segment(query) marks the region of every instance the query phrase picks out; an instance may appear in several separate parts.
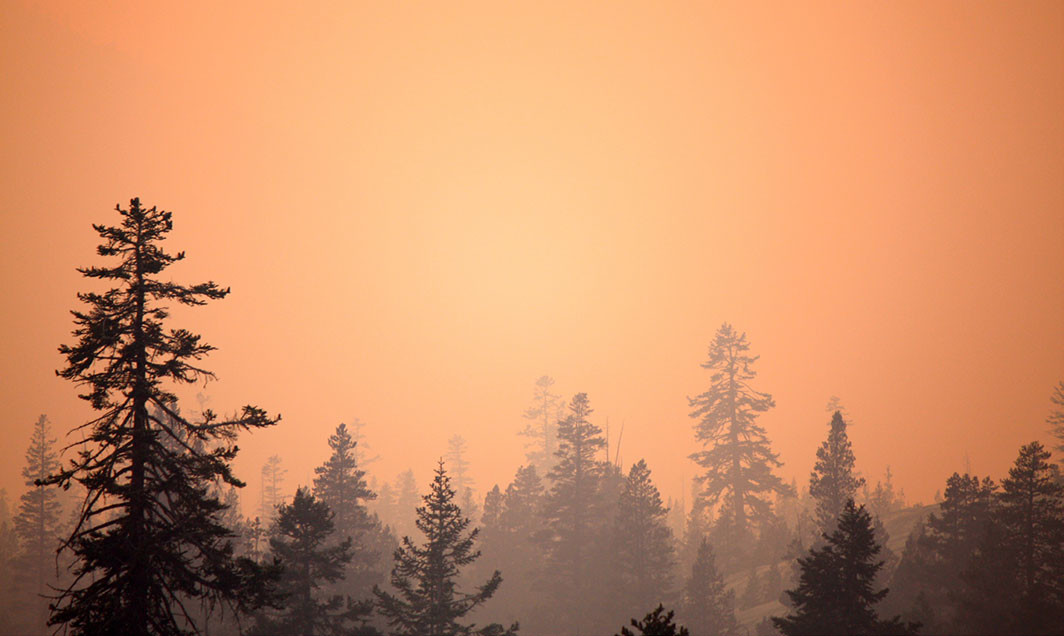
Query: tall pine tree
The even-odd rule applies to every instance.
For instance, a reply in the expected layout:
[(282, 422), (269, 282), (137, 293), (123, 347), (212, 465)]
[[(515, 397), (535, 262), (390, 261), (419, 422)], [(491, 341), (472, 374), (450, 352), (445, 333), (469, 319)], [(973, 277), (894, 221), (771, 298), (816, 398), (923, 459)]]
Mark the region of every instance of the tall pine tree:
[[(406, 636), (453, 636), (475, 632), (475, 626), (460, 622), (469, 612), (492, 597), (503, 579), (497, 569), (490, 579), (471, 592), (463, 593), (457, 589), (456, 581), (462, 569), (475, 561), (481, 554), (473, 548), (479, 531), (475, 528), (467, 533), (470, 522), (454, 502), (455, 493), (441, 461), (436, 471), (430, 492), (423, 499), (424, 505), (417, 508), (416, 526), (425, 537), (425, 542), (417, 546), (409, 536), (403, 536), (402, 545), (395, 551), (391, 582), (396, 594), (375, 588), (379, 612), (383, 615), (395, 634)], [(502, 630), (496, 625), (486, 628), (486, 633), (498, 633)]]
[(531, 406), (523, 414), (524, 419), (528, 422), (520, 434), (528, 439), (526, 456), (529, 462), (537, 467), (541, 474), (546, 474), (554, 466), (557, 438), (557, 431), (560, 396), (551, 391), (555, 382), (553, 378), (545, 375), (536, 380)]
[(282, 458), (278, 455), (273, 455), (268, 458), (261, 469), (260, 516), (267, 524), (276, 518), (278, 507), (284, 501), (283, 488), (284, 477), (287, 471), (282, 464)]
[[(80, 427), (89, 435), (73, 445), (81, 450), (69, 466), (46, 481), (67, 487), (77, 481), (88, 491), (74, 530), (64, 545), (76, 555), (75, 582), (62, 593), (50, 620), (84, 634), (181, 634), (199, 631), (193, 614), (185, 609), (190, 600), (209, 602), (249, 599), (257, 567), (249, 560), (234, 560), (231, 532), (217, 521), (224, 506), (209, 490), (216, 478), (243, 487), (230, 470), (237, 432), (276, 423), (261, 410), (248, 405), (233, 419), (219, 420), (208, 410), (196, 423), (179, 415), (168, 384), (186, 384), (214, 377), (198, 362), (214, 348), (185, 329), (166, 329), (167, 301), (194, 307), (229, 293), (212, 282), (186, 286), (159, 279), (159, 274), (185, 256), (168, 254), (160, 244), (172, 228), (171, 214), (132, 200), (128, 209), (115, 206), (122, 220), (118, 226), (93, 225), (103, 240), (97, 254), (118, 259), (112, 266), (78, 269), (86, 277), (118, 285), (106, 291), (78, 294), (88, 309), (74, 311), (76, 344), (59, 348), (68, 363), (58, 374), (88, 390), (82, 395), (100, 415)], [(153, 407), (167, 415), (166, 419), (153, 416)]]
[(613, 558), (617, 566), (617, 583), (620, 589), (619, 599), (625, 608), (653, 606), (667, 599), (671, 591), (675, 559), (672, 533), (666, 523), (667, 509), (663, 506), (659, 491), (650, 480), (650, 471), (643, 459), (631, 467), (620, 496), (614, 528)]
[(736, 333), (726, 322), (718, 331), (709, 349), (708, 358), (701, 366), (711, 372), (711, 386), (695, 398), (689, 398), (691, 417), (696, 419), (695, 437), (706, 448), (689, 456), (705, 471), (698, 478), (702, 486), (700, 496), (710, 505), (723, 501), (718, 520), (718, 528), (732, 537), (727, 543), (737, 548), (749, 540), (752, 525), (767, 520), (771, 513), (770, 494), (788, 492), (787, 486), (772, 471), (782, 464), (772, 451), (764, 429), (755, 420), (775, 405), (771, 395), (751, 389), (750, 383), (756, 376), (753, 367), (759, 356), (751, 356), (745, 334)]
[(858, 489), (866, 482), (863, 478), (855, 476), (854, 471), (855, 459), (846, 430), (847, 425), (840, 411), (835, 411), (832, 417), (828, 438), (817, 451), (815, 465), (810, 477), (810, 492), (816, 503), (816, 520), (822, 533), (831, 533), (848, 500), (854, 499)]

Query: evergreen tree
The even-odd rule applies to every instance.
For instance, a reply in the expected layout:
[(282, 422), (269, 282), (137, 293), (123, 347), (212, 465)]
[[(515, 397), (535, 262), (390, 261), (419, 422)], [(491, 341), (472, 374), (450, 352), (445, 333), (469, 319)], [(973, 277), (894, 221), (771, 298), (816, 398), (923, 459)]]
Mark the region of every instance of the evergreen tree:
[(276, 535), (270, 538), (270, 549), (282, 572), (278, 589), (283, 607), (278, 611), (263, 612), (251, 633), (267, 636), (304, 636), (349, 634), (353, 623), (360, 623), (361, 632), (373, 633), (365, 625), (366, 618), (372, 609), (372, 601), (357, 603), (338, 594), (326, 596), (320, 592), (323, 586), (342, 579), (345, 565), (351, 560), (351, 540), (349, 536), (338, 543), (331, 541), (334, 531), (334, 514), (325, 502), (316, 498), (305, 488), (298, 488), (291, 504), (281, 504), (278, 508)]
[(394, 529), (397, 536), (405, 536), (413, 533), (416, 529), (416, 509), (421, 498), (418, 493), (415, 477), (411, 468), (397, 476), (394, 489), (396, 493), (396, 512), (394, 520), (395, 525)]
[(696, 417), (695, 436), (705, 449), (689, 456), (705, 471), (698, 478), (703, 487), (700, 496), (712, 505), (723, 499), (725, 504), (719, 517), (728, 517), (718, 526), (735, 537), (729, 542), (737, 547), (745, 542), (751, 534), (750, 525), (767, 519), (772, 508), (767, 495), (787, 491), (787, 487), (771, 470), (782, 465), (771, 450), (765, 431), (756, 421), (757, 416), (775, 406), (770, 394), (754, 391), (748, 383), (757, 376), (751, 367), (759, 356), (750, 356), (745, 334), (738, 334), (726, 322), (718, 331), (710, 348), (708, 360), (700, 366), (712, 372), (710, 388), (695, 398), (689, 398), (692, 419)]
[(260, 517), (269, 523), (275, 519), (278, 513), (278, 507), (285, 500), (282, 491), (284, 476), (288, 470), (282, 467), (282, 458), (278, 455), (273, 455), (268, 458), (261, 469)]
[(17, 565), (17, 557), (20, 551), (18, 538), (10, 512), (5, 489), (0, 489), (0, 625), (6, 626), (13, 631), (17, 627), (23, 627), (25, 617), (16, 595), (10, 593), (15, 587), (15, 577)]
[(666, 524), (667, 511), (662, 504), (660, 493), (651, 481), (649, 469), (643, 459), (631, 467), (620, 497), (614, 529), (614, 545), (612, 556), (617, 566), (617, 579), (621, 592), (619, 599), (626, 608), (646, 606), (661, 602), (668, 596), (672, 583), (672, 572), (675, 564), (672, 533)]
[(26, 454), (26, 464), (22, 472), (28, 491), (21, 496), (19, 512), (14, 521), (15, 529), (21, 544), (22, 556), (18, 564), (23, 586), (30, 594), (23, 602), (30, 606), (25, 609), (33, 618), (34, 625), (43, 630), (47, 620), (48, 610), (47, 596), (51, 595), (51, 587), (57, 583), (53, 556), (59, 544), (61, 506), (55, 488), (43, 485), (49, 476), (58, 470), (59, 464), (54, 448), (56, 440), (51, 438), (47, 417), (41, 414), (34, 427), (30, 444)]
[[(418, 636), (448, 636), (473, 633), (476, 627), (458, 623), (467, 614), (493, 596), (502, 579), (497, 569), (489, 580), (467, 594), (457, 590), (456, 580), (462, 569), (475, 561), (481, 554), (472, 548), (479, 532), (476, 528), (466, 533), (470, 522), (453, 500), (455, 495), (441, 459), (429, 494), (423, 497), (424, 505), (417, 508), (417, 527), (425, 537), (424, 545), (416, 545), (409, 536), (404, 536), (400, 547), (395, 551), (391, 582), (397, 594), (374, 588), (379, 610), (397, 635)], [(498, 633), (498, 626), (490, 626), (481, 632)]]
[(334, 515), (333, 522), (335, 528), (334, 543), (350, 537), (352, 541), (352, 554), (346, 568), (341, 588), (354, 598), (368, 597), (373, 586), (383, 581), (382, 554), (377, 550), (384, 544), (384, 530), (379, 520), (367, 510), (365, 503), (377, 497), (369, 488), (365, 479), (365, 471), (360, 469), (356, 461), (357, 444), (349, 433), (345, 424), (341, 422), (327, 441), (332, 453), (325, 463), (315, 469), (316, 477), (313, 484), (315, 497), (327, 505)]
[(816, 520), (822, 533), (830, 533), (846, 505), (847, 501), (856, 497), (857, 490), (865, 483), (864, 479), (854, 475), (855, 458), (846, 431), (846, 423), (840, 411), (836, 411), (831, 418), (829, 437), (816, 452), (817, 459), (810, 477), (810, 493), (816, 501)]
[(734, 592), (726, 588), (722, 578), (716, 567), (713, 550), (707, 538), (703, 538), (700, 542), (696, 559), (691, 568), (691, 574), (684, 586), (682, 609), (685, 621), (695, 635), (735, 636), (740, 632), (735, 615), (735, 603)]
[(1064, 462), (1064, 381), (1060, 381), (1054, 388), (1050, 398), (1052, 404), (1049, 415), (1046, 420), (1050, 428), (1050, 432), (1056, 439), (1056, 443), (1055, 450), (1061, 454), (1061, 461)]
[(553, 466), (555, 459), (555, 451), (557, 436), (558, 414), (561, 403), (560, 396), (550, 391), (555, 383), (554, 378), (544, 375), (536, 380), (532, 403), (522, 416), (529, 422), (519, 434), (528, 438), (526, 455), (530, 464), (537, 466), (539, 472), (546, 474)]
[(678, 626), (673, 623), (674, 612), (670, 610), (666, 615), (663, 605), (659, 604), (657, 608), (646, 615), (641, 622), (631, 618), (631, 626), (637, 629), (638, 633), (629, 630), (623, 626), (619, 636), (690, 636), (689, 630), (682, 626)]
[[(90, 433), (74, 446), (82, 450), (67, 468), (41, 483), (80, 484), (88, 491), (80, 516), (65, 546), (75, 555), (74, 581), (60, 596), (50, 620), (84, 634), (179, 634), (199, 631), (193, 615), (185, 609), (189, 600), (256, 602), (258, 568), (251, 561), (234, 559), (231, 532), (216, 521), (224, 506), (208, 489), (215, 479), (243, 487), (228, 467), (237, 451), (234, 441), (238, 432), (276, 423), (259, 409), (247, 405), (239, 416), (220, 422), (209, 410), (195, 423), (177, 414), (175, 396), (167, 390), (166, 383), (185, 384), (214, 377), (198, 364), (213, 348), (185, 329), (164, 330), (168, 301), (195, 307), (229, 293), (212, 282), (188, 286), (160, 280), (158, 274), (185, 256), (167, 254), (159, 244), (172, 228), (171, 213), (144, 207), (134, 198), (127, 209), (115, 206), (122, 218), (119, 226), (93, 225), (103, 239), (97, 254), (120, 259), (115, 266), (80, 268), (82, 275), (119, 285), (103, 293), (90, 292), (77, 295), (89, 309), (74, 311), (76, 345), (59, 347), (68, 364), (58, 375), (88, 389), (82, 396), (100, 415), (81, 427)], [(167, 415), (166, 419), (153, 416), (153, 407)]]
[(874, 606), (888, 594), (886, 589), (874, 590), (874, 580), (884, 562), (875, 560), (881, 548), (875, 541), (871, 518), (863, 507), (855, 507), (852, 498), (846, 504), (835, 530), (829, 535), (825, 535), (826, 545), (811, 550), (808, 556), (799, 559), (800, 575), (797, 588), (786, 592), (794, 606), (793, 614), (772, 620), (785, 636), (808, 635), (901, 634), (915, 632), (916, 625), (902, 625), (898, 617), (885, 622), (879, 619)]
[(579, 634), (588, 619), (586, 605), (593, 605), (598, 595), (589, 568), (596, 540), (601, 535), (602, 517), (598, 497), (603, 477), (603, 467), (595, 458), (605, 445), (601, 429), (589, 421), (592, 410), (586, 393), (579, 393), (571, 399), (568, 416), (559, 424), (559, 447), (556, 453), (557, 461), (549, 476), (552, 486), (545, 503), (544, 514), (547, 527), (547, 573), (550, 589), (567, 621)]
[(448, 441), (448, 451), (444, 457), (454, 478), (454, 490), (461, 497), (465, 495), (467, 489), (471, 489), (473, 484), (469, 472), (469, 464), (466, 458), (467, 444), (464, 438), (460, 435), (454, 435)]

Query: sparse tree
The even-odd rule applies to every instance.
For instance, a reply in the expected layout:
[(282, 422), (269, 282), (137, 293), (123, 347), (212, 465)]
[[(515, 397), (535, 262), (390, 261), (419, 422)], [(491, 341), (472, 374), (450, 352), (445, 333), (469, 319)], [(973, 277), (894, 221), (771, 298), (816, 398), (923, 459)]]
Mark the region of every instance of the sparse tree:
[(282, 458), (278, 455), (272, 455), (267, 459), (261, 470), (260, 517), (268, 523), (273, 521), (276, 517), (279, 505), (284, 502), (283, 487), (284, 477), (288, 470), (282, 467)]
[(751, 389), (750, 383), (756, 376), (753, 367), (759, 356), (751, 356), (745, 334), (737, 334), (726, 322), (718, 331), (709, 349), (709, 358), (700, 366), (711, 371), (711, 387), (694, 398), (689, 398), (691, 417), (696, 419), (695, 437), (705, 448), (689, 456), (705, 471), (698, 478), (702, 488), (699, 496), (712, 506), (723, 499), (718, 527), (735, 536), (730, 543), (737, 546), (745, 542), (751, 533), (750, 526), (767, 519), (771, 512), (770, 494), (788, 491), (787, 486), (771, 471), (782, 465), (776, 454), (772, 452), (764, 428), (757, 424), (757, 417), (775, 405), (771, 395)]
[(416, 529), (415, 521), (416, 515), (416, 509), (421, 498), (418, 493), (416, 481), (412, 468), (397, 475), (394, 489), (396, 493), (396, 500), (394, 526), (396, 535), (401, 537), (413, 533)]
[(559, 407), (562, 403), (559, 395), (551, 392), (555, 382), (553, 378), (545, 375), (537, 379), (534, 390), (532, 404), (522, 416), (528, 422), (520, 434), (528, 439), (526, 456), (529, 462), (537, 467), (540, 474), (546, 474), (553, 466), (555, 459)]
[(826, 534), (832, 531), (848, 500), (855, 498), (858, 489), (865, 483), (864, 479), (854, 474), (855, 459), (846, 430), (846, 423), (840, 411), (835, 411), (832, 417), (828, 438), (816, 452), (817, 458), (810, 479), (810, 493), (816, 501), (816, 519), (821, 532)]
[(469, 475), (469, 464), (466, 458), (467, 446), (466, 440), (460, 435), (454, 435), (448, 441), (448, 450), (444, 457), (451, 473), (454, 477), (454, 488), (459, 497), (465, 496), (466, 490), (472, 488), (472, 481)]
[[(237, 433), (277, 422), (251, 405), (231, 420), (219, 421), (209, 409), (197, 423), (180, 416), (167, 384), (185, 384), (214, 377), (198, 364), (213, 348), (188, 330), (163, 328), (169, 313), (165, 301), (194, 307), (229, 293), (212, 282), (188, 286), (160, 280), (158, 274), (185, 256), (168, 254), (159, 245), (172, 228), (171, 214), (132, 200), (128, 209), (116, 208), (122, 220), (119, 226), (94, 225), (103, 240), (98, 255), (119, 258), (114, 266), (79, 269), (84, 276), (118, 285), (102, 293), (88, 292), (77, 295), (89, 308), (74, 311), (76, 345), (59, 347), (68, 364), (58, 374), (87, 389), (83, 396), (100, 415), (79, 428), (90, 433), (72, 445), (81, 451), (68, 467), (41, 483), (80, 484), (88, 491), (78, 521), (64, 546), (75, 555), (74, 581), (59, 597), (49, 623), (65, 625), (80, 634), (185, 634), (198, 632), (194, 613), (187, 610), (189, 601), (255, 603), (260, 598), (259, 569), (251, 560), (233, 558), (232, 533), (217, 520), (225, 505), (210, 493), (210, 485), (219, 479), (234, 486), (244, 486), (230, 471)], [(168, 417), (155, 417), (154, 408)]]
[(1056, 439), (1056, 444), (1055, 449), (1061, 456), (1061, 462), (1064, 462), (1064, 381), (1060, 381), (1054, 388), (1050, 397), (1051, 405), (1050, 413), (1046, 421), (1050, 428), (1050, 432)]
[[(436, 471), (430, 492), (423, 499), (424, 505), (417, 508), (417, 528), (425, 537), (425, 542), (417, 546), (409, 536), (403, 537), (401, 546), (395, 551), (391, 582), (396, 594), (375, 588), (379, 611), (398, 636), (446, 636), (475, 633), (475, 626), (459, 623), (469, 612), (492, 597), (503, 579), (497, 569), (490, 578), (473, 592), (463, 593), (457, 589), (456, 581), (462, 569), (474, 562), (481, 554), (473, 548), (479, 531), (475, 528), (466, 533), (470, 523), (454, 500), (455, 493), (441, 461)], [(480, 632), (501, 633), (501, 627), (493, 624)]]

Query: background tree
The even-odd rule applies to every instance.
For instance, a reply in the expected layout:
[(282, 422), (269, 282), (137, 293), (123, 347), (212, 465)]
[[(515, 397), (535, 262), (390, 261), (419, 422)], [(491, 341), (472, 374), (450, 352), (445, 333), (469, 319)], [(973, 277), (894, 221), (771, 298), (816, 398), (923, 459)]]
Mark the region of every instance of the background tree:
[(361, 623), (362, 631), (369, 631), (363, 623), (372, 609), (372, 602), (355, 603), (349, 596), (321, 594), (322, 588), (343, 578), (344, 567), (351, 559), (351, 537), (335, 542), (331, 541), (335, 531), (334, 514), (325, 502), (317, 499), (306, 488), (298, 488), (291, 504), (281, 504), (278, 509), (276, 534), (270, 539), (270, 550), (282, 572), (277, 589), (281, 599), (281, 611), (266, 611), (261, 616), (251, 633), (273, 636), (303, 636), (351, 634), (352, 623)]
[(589, 421), (592, 410), (586, 393), (579, 393), (573, 397), (569, 405), (569, 414), (559, 425), (559, 447), (556, 453), (557, 461), (549, 475), (552, 485), (544, 506), (547, 571), (546, 576), (551, 591), (566, 621), (579, 633), (587, 621), (587, 606), (594, 605), (600, 591), (595, 589), (588, 569), (596, 539), (602, 536), (603, 522), (598, 498), (604, 467), (595, 459), (605, 446), (601, 429)]
[(282, 459), (279, 455), (272, 455), (265, 462), (261, 471), (260, 516), (267, 525), (276, 518), (278, 506), (284, 501), (283, 488), (284, 479), (287, 469), (283, 468)]
[(692, 418), (696, 418), (695, 437), (706, 448), (689, 456), (705, 471), (697, 478), (702, 486), (700, 496), (711, 505), (724, 501), (717, 525), (735, 538), (730, 543), (737, 547), (746, 541), (751, 531), (750, 526), (767, 518), (772, 508), (767, 496), (775, 492), (787, 492), (787, 487), (771, 470), (782, 465), (776, 454), (772, 452), (764, 429), (756, 421), (757, 417), (775, 405), (770, 394), (754, 391), (748, 383), (757, 376), (752, 367), (758, 356), (750, 356), (745, 334), (737, 334), (726, 322), (718, 331), (709, 349), (709, 358), (700, 366), (711, 371), (711, 386), (703, 393), (689, 400)]
[(816, 521), (822, 533), (831, 533), (847, 502), (856, 497), (857, 490), (865, 483), (864, 479), (854, 474), (855, 459), (846, 430), (846, 423), (840, 411), (835, 411), (832, 417), (828, 438), (817, 451), (815, 465), (810, 477), (810, 492), (816, 503)]
[(21, 543), (21, 556), (18, 569), (25, 590), (30, 593), (22, 601), (28, 606), (27, 613), (32, 616), (35, 628), (43, 631), (48, 617), (48, 602), (46, 597), (52, 594), (50, 587), (57, 584), (54, 555), (59, 544), (62, 507), (57, 495), (56, 488), (43, 485), (47, 478), (58, 470), (59, 464), (54, 448), (56, 440), (51, 438), (47, 416), (41, 415), (34, 426), (30, 444), (26, 454), (26, 464), (22, 472), (28, 490), (20, 497), (19, 511), (14, 521), (15, 529)]
[(662, 504), (660, 493), (650, 480), (650, 470), (642, 459), (631, 467), (622, 491), (615, 520), (612, 555), (617, 567), (616, 583), (620, 586), (619, 600), (625, 608), (644, 607), (663, 602), (671, 592), (672, 574), (675, 564), (672, 533), (666, 524), (667, 511)]
[[(466, 533), (470, 522), (454, 502), (455, 493), (441, 461), (436, 471), (430, 492), (423, 497), (424, 505), (417, 508), (416, 526), (425, 537), (423, 545), (415, 545), (409, 536), (404, 536), (394, 555), (395, 563), (390, 581), (397, 594), (374, 588), (379, 610), (396, 634), (414, 636), (446, 636), (469, 633), (475, 626), (458, 623), (462, 618), (493, 595), (502, 580), (498, 570), (473, 592), (463, 593), (457, 590), (456, 580), (462, 569), (475, 561), (481, 554), (473, 549), (478, 532), (477, 528)], [(500, 631), (497, 626), (488, 626), (490, 634)]]
[(799, 559), (800, 575), (797, 588), (787, 592), (794, 607), (793, 613), (785, 618), (773, 618), (774, 625), (786, 636), (823, 634), (832, 635), (873, 634), (878, 633), (903, 634), (915, 631), (915, 626), (902, 624), (898, 617), (885, 622), (879, 619), (874, 606), (886, 596), (887, 589), (874, 590), (874, 583), (877, 573), (884, 563), (876, 559), (881, 547), (875, 542), (871, 518), (862, 506), (857, 508), (851, 499), (846, 504), (835, 530), (824, 537), (828, 544), (811, 550), (808, 556)]
[(699, 545), (696, 558), (691, 568), (691, 573), (684, 586), (682, 608), (684, 621), (696, 635), (709, 634), (720, 636), (735, 636), (740, 632), (735, 615), (735, 601), (734, 592), (726, 588), (722, 578), (716, 567), (712, 546), (704, 536)]
[[(217, 478), (235, 486), (244, 486), (230, 471), (236, 433), (276, 423), (261, 410), (247, 405), (238, 417), (221, 422), (208, 410), (196, 424), (177, 414), (175, 396), (165, 388), (166, 383), (185, 384), (214, 377), (197, 364), (212, 348), (186, 329), (164, 329), (167, 300), (194, 307), (229, 293), (212, 282), (188, 286), (159, 280), (158, 275), (185, 254), (168, 255), (159, 244), (172, 228), (171, 214), (132, 200), (128, 210), (115, 206), (122, 219), (119, 226), (93, 225), (104, 241), (98, 248), (99, 256), (119, 258), (115, 266), (78, 269), (85, 277), (116, 283), (119, 287), (77, 295), (89, 308), (74, 311), (76, 345), (59, 347), (68, 364), (58, 374), (88, 389), (82, 396), (101, 415), (78, 428), (90, 430), (88, 436), (73, 445), (81, 450), (68, 467), (46, 481), (67, 486), (76, 481), (88, 491), (79, 520), (64, 545), (75, 554), (74, 582), (61, 594), (50, 623), (66, 623), (77, 633), (174, 634), (198, 631), (193, 615), (186, 609), (188, 600), (221, 601), (251, 600), (255, 563), (233, 559), (232, 534), (216, 520), (225, 505), (209, 493), (209, 485)], [(167, 419), (154, 416), (152, 408), (167, 414)]]
[(1064, 462), (1064, 381), (1060, 381), (1054, 389), (1050, 397), (1051, 405), (1050, 413), (1046, 420), (1050, 428), (1050, 432), (1056, 439), (1055, 450), (1062, 455), (1059, 461)]
[(554, 466), (559, 406), (561, 402), (560, 395), (551, 392), (555, 382), (550, 376), (543, 375), (536, 380), (531, 406), (522, 415), (528, 422), (525, 427), (519, 434), (527, 438), (527, 448), (526, 455), (529, 463), (536, 466), (540, 474), (546, 474)]
[(461, 435), (454, 435), (448, 441), (448, 450), (444, 458), (453, 477), (454, 488), (459, 497), (465, 496), (467, 488), (472, 488), (472, 481), (469, 475), (469, 464), (466, 458), (467, 442)]

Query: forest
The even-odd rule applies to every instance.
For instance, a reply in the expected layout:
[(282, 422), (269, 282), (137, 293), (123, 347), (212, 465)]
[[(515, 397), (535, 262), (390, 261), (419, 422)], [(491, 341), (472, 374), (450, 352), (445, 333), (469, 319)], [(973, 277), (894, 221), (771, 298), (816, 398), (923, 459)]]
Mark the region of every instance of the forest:
[(230, 293), (214, 282), (179, 285), (162, 273), (185, 256), (165, 244), (174, 217), (134, 197), (112, 225), (97, 224), (99, 263), (78, 269), (88, 279), (73, 314), (73, 340), (59, 348), (67, 364), (57, 372), (97, 414), (62, 438), (45, 414), (7, 438), (28, 440), (22, 492), (0, 498), (0, 623), (11, 634), (409, 635), (536, 635), (1061, 634), (1064, 623), (1064, 381), (1047, 392), (1045, 438), (1021, 446), (1007, 475), (952, 474), (929, 505), (909, 504), (889, 469), (874, 482), (863, 476), (847, 432), (849, 415), (836, 400), (826, 407), (821, 442), (809, 480), (785, 482), (777, 473), (782, 464), (758, 418), (776, 406), (769, 388), (758, 382), (758, 352), (740, 328), (724, 322), (707, 345), (704, 392), (688, 398), (696, 474), (688, 500), (663, 499), (650, 464), (611, 453), (592, 395), (561, 395), (549, 374), (532, 381), (520, 430), (528, 453), (508, 484), (474, 484), (465, 439), (454, 434), (436, 464), (390, 476), (369, 476), (369, 444), (360, 421), (339, 422), (329, 438), (303, 440), (321, 451), (312, 484), (290, 484), (283, 455), (272, 456), (261, 468), (261, 495), (250, 517), (239, 500), (244, 477), (230, 470), (241, 436), (288, 423), (267, 409), (249, 405), (228, 416), (179, 402), (174, 388), (214, 378), (206, 360), (214, 347), (171, 321), (171, 306), (198, 307)]

